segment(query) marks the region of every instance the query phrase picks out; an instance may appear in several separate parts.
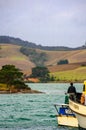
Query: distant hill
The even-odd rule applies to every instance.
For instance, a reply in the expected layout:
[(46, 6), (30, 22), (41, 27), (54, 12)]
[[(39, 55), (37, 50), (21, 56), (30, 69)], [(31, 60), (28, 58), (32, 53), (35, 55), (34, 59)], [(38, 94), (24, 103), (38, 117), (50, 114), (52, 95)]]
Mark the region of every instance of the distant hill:
[[(35, 61), (37, 61), (43, 64), (48, 67), (50, 72), (54, 72), (71, 70), (75, 69), (83, 65), (86, 65), (86, 49), (69, 51), (50, 51), (38, 49), (35, 49), (34, 54), (38, 56), (33, 57), (35, 58)], [(8, 44), (4, 44), (4, 43), (0, 45), (0, 68), (4, 65), (8, 64), (12, 64), (19, 68), (20, 69), (25, 73), (31, 73), (31, 69), (36, 66), (35, 62), (34, 61), (33, 63), (34, 59), (33, 60), (30, 58), (34, 58), (30, 56), (32, 55), (27, 55), (27, 56), (22, 53), (21, 54), (20, 48), (21, 50), (21, 46), (10, 44), (12, 43)], [(57, 62), (62, 59), (66, 59), (70, 62), (69, 63), (68, 65), (57, 65)], [(39, 59), (38, 57), (39, 55)], [(43, 57), (43, 61), (42, 59)]]
[[(0, 70), (2, 66), (8, 64), (12, 64), (16, 66), (18, 68), (23, 72), (26, 74), (31, 74), (32, 68), (36, 66), (42, 66), (40, 65), (46, 66), (49, 70), (57, 79), (58, 80), (63, 80), (69, 77), (70, 77), (69, 81), (70, 79), (71, 81), (76, 74), (75, 80), (85, 79), (86, 79), (86, 46), (79, 47), (75, 48), (63, 47), (52, 47), (37, 45), (34, 43), (26, 41), (20, 40), (22, 39), (6, 36), (0, 36)], [(64, 60), (66, 59), (68, 60), (68, 64), (58, 65), (58, 63), (60, 60)]]
[(16, 38), (8, 36), (0, 36), (0, 43), (1, 43), (5, 44), (3, 43), (7, 44), (5, 43), (13, 44), (26, 47), (35, 48), (35, 49), (48, 50), (55, 51), (56, 50), (61, 51), (64, 50), (62, 51), (75, 50), (86, 49), (86, 46), (83, 46), (75, 48), (71, 48), (63, 46), (47, 46), (37, 45), (34, 43), (22, 40), (20, 38)]

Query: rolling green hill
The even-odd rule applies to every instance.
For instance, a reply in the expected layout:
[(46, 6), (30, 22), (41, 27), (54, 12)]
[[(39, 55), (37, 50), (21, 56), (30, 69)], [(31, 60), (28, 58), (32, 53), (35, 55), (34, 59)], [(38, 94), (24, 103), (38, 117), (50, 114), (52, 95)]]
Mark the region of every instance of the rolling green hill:
[[(49, 70), (54, 76), (55, 74), (56, 80), (62, 80), (66, 79), (69, 80), (73, 80), (74, 77), (74, 80), (86, 79), (86, 49), (79, 50), (65, 51), (49, 51), (37, 49), (35, 49), (35, 56), (36, 54), (38, 55), (34, 57), (35, 61), (39, 61), (39, 63), (41, 58), (42, 61), (42, 57), (43, 59), (45, 55), (46, 58), (43, 63), (46, 67), (48, 67)], [(33, 58), (32, 55), (26, 55), (24, 54), (20, 51), (21, 47), (21, 46), (10, 44), (0, 44), (0, 68), (4, 65), (9, 64), (13, 64), (20, 69), (26, 74), (30, 74), (31, 73), (31, 69), (36, 66), (35, 62), (31, 59)], [(67, 59), (69, 62), (69, 64), (61, 65), (57, 65), (57, 62), (60, 60), (64, 60), (62, 59)], [(42, 53), (43, 55), (43, 57), (41, 55)], [(32, 51), (34, 51), (33, 48)], [(40, 59), (38, 58), (40, 57)], [(72, 77), (71, 75), (72, 73)]]
[(80, 67), (73, 70), (70, 70), (58, 72), (51, 73), (51, 75), (53, 75), (55, 77), (56, 81), (67, 81), (65, 82), (69, 81), (72, 82), (70, 81), (77, 82), (77, 81), (81, 82), (85, 80), (86, 80), (86, 67)]

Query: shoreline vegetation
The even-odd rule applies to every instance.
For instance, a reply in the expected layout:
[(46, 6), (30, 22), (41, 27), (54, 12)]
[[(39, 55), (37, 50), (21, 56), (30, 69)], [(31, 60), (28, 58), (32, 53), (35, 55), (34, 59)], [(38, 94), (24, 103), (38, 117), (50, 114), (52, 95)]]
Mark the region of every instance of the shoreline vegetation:
[(26, 85), (23, 79), (23, 73), (17, 68), (13, 65), (4, 65), (0, 71), (0, 94), (4, 94), (19, 93), (43, 93), (41, 92), (36, 90), (32, 90), (28, 85)]
[(8, 86), (5, 84), (0, 84), (0, 94), (11, 94), (24, 93), (34, 94), (37, 93), (44, 93), (38, 90), (34, 90), (29, 87), (24, 89), (15, 89), (15, 86), (6, 87)]
[(26, 94), (24, 93), (31, 94), (38, 94), (43, 93), (43, 92), (36, 90), (31, 90), (33, 89), (29, 90), (23, 90), (14, 92), (10, 91), (0, 91), (0, 94), (17, 94), (21, 93), (24, 94), (22, 93)]

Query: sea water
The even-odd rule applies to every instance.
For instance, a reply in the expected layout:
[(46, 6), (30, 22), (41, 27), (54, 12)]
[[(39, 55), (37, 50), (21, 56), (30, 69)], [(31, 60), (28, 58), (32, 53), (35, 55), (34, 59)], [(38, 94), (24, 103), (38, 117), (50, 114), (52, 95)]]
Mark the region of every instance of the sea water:
[[(40, 84), (28, 84), (32, 89), (39, 90), (45, 93), (40, 94), (0, 94), (0, 130), (78, 130), (78, 128), (66, 127), (62, 126), (58, 126), (56, 115), (57, 114), (55, 109), (54, 106), (55, 103), (64, 103), (65, 93), (66, 92), (69, 85), (68, 83), (58, 83), (52, 84), (54, 83), (48, 84), (49, 83), (45, 84), (38, 83)], [(78, 92), (82, 91), (83, 84), (74, 84)]]

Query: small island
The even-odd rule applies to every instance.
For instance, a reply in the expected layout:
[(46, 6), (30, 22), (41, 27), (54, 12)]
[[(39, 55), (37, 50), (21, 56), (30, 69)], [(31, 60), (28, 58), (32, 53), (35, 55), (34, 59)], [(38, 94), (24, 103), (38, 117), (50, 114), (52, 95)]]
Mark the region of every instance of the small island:
[(13, 65), (4, 65), (0, 71), (0, 94), (5, 94), (20, 93), (43, 93), (41, 92), (36, 90), (32, 90), (29, 86), (28, 88), (28, 85), (25, 84), (23, 78), (23, 73), (17, 68)]
[(8, 88), (6, 84), (0, 84), (0, 94), (7, 94), (20, 93), (27, 93), (31, 94), (38, 93), (43, 93), (43, 92), (36, 90), (34, 90), (27, 86), (28, 87), (18, 89), (18, 88), (15, 87), (17, 86), (13, 86), (13, 85)]

